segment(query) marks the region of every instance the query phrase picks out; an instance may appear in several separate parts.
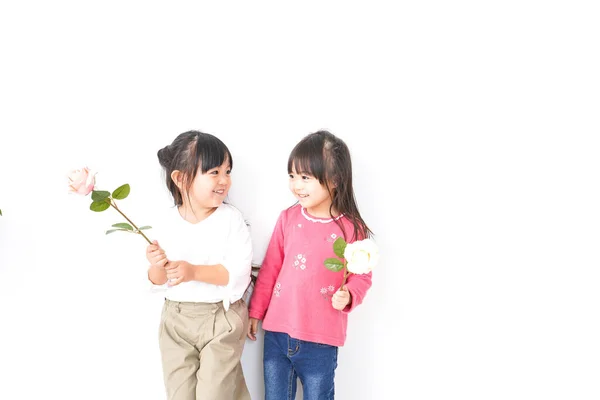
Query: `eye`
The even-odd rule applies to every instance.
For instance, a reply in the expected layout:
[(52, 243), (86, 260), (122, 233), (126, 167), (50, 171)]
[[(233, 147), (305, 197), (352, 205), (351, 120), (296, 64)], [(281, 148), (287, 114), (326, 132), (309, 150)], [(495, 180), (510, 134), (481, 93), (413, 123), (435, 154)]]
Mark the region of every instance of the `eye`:
[(230, 175), (231, 173), (231, 169), (228, 169), (226, 172), (227, 175)]
[(294, 174), (290, 174), (288, 175), (290, 179), (294, 179)]
[(302, 179), (304, 180), (308, 180), (312, 178), (311, 177), (306, 175), (302, 175)]

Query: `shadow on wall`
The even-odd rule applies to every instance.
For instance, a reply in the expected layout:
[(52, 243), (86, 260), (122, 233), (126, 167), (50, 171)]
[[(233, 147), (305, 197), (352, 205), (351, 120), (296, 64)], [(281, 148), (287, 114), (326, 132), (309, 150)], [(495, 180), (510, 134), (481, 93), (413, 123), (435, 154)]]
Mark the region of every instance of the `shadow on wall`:
[(250, 299), (253, 288), (256, 283), (258, 272), (260, 268), (261, 264), (252, 264), (251, 277), (251, 281), (243, 297), (244, 297), (244, 301), (248, 304)]

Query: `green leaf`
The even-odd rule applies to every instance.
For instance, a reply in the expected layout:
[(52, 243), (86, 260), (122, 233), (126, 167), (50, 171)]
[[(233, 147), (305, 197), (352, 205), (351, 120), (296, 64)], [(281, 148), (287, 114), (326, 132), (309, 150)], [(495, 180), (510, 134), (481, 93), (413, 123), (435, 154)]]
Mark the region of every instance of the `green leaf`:
[(126, 223), (115, 223), (117, 224), (113, 224), (112, 227), (120, 228), (132, 231), (134, 229), (130, 224)]
[(338, 257), (343, 258), (344, 256), (344, 251), (346, 247), (347, 244), (343, 237), (338, 237), (335, 241), (333, 245), (334, 252)]
[(120, 231), (129, 232), (125, 229), (110, 229), (105, 232), (107, 235), (116, 231)]
[(119, 231), (127, 233), (134, 233), (131, 231), (126, 230), (128, 229), (124, 229), (118, 228), (120, 229), (110, 229), (106, 231), (107, 236), (109, 233), (113, 233), (114, 232)]
[(92, 193), (92, 200), (96, 202), (99, 202), (104, 200), (110, 197), (110, 192), (106, 191), (98, 191), (94, 190)]
[(341, 260), (334, 258), (327, 258), (324, 262), (325, 267), (331, 271), (336, 272), (340, 271), (344, 266), (344, 264)]
[(0, 209), (0, 216), (2, 216), (2, 211)]
[(105, 200), (101, 200), (103, 201), (96, 201), (92, 202), (90, 206), (90, 210), (97, 212), (100, 212), (105, 210), (109, 208), (110, 206), (110, 204)]
[(139, 231), (147, 229), (151, 229), (153, 227), (149, 226), (143, 226), (138, 228)]
[(114, 199), (118, 199), (121, 200), (126, 198), (130, 193), (130, 185), (128, 184), (124, 184), (113, 191), (112, 196)]

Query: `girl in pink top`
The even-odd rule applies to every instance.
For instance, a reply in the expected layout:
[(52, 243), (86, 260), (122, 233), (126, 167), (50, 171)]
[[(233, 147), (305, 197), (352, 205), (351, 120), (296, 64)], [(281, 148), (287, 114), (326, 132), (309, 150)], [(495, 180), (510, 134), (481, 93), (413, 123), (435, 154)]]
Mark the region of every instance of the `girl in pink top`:
[(263, 358), (266, 400), (295, 399), (297, 377), (301, 381), (305, 400), (334, 399), (334, 375), (337, 364), (338, 347), (345, 343), (348, 313), (361, 304), (371, 284), (371, 273), (359, 275), (351, 274), (342, 288), (343, 271), (333, 272), (324, 267), (324, 259), (334, 257), (333, 243), (340, 235), (349, 243), (369, 237), (373, 234), (360, 215), (353, 190), (351, 157), (347, 145), (339, 138), (327, 131), (318, 131), (303, 138), (293, 149), (288, 159), (289, 187), (299, 202), (281, 212), (273, 232), (251, 299), (249, 308), (250, 322), (248, 337), (255, 341), (259, 319), (265, 332)]

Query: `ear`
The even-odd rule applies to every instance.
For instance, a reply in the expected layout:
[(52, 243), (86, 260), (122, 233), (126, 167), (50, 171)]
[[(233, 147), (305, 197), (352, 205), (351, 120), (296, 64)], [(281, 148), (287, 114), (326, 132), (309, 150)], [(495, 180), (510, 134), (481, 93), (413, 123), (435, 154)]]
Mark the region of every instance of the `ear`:
[(171, 174), (171, 179), (179, 189), (181, 192), (183, 185), (183, 174), (182, 172), (178, 170), (174, 170)]

